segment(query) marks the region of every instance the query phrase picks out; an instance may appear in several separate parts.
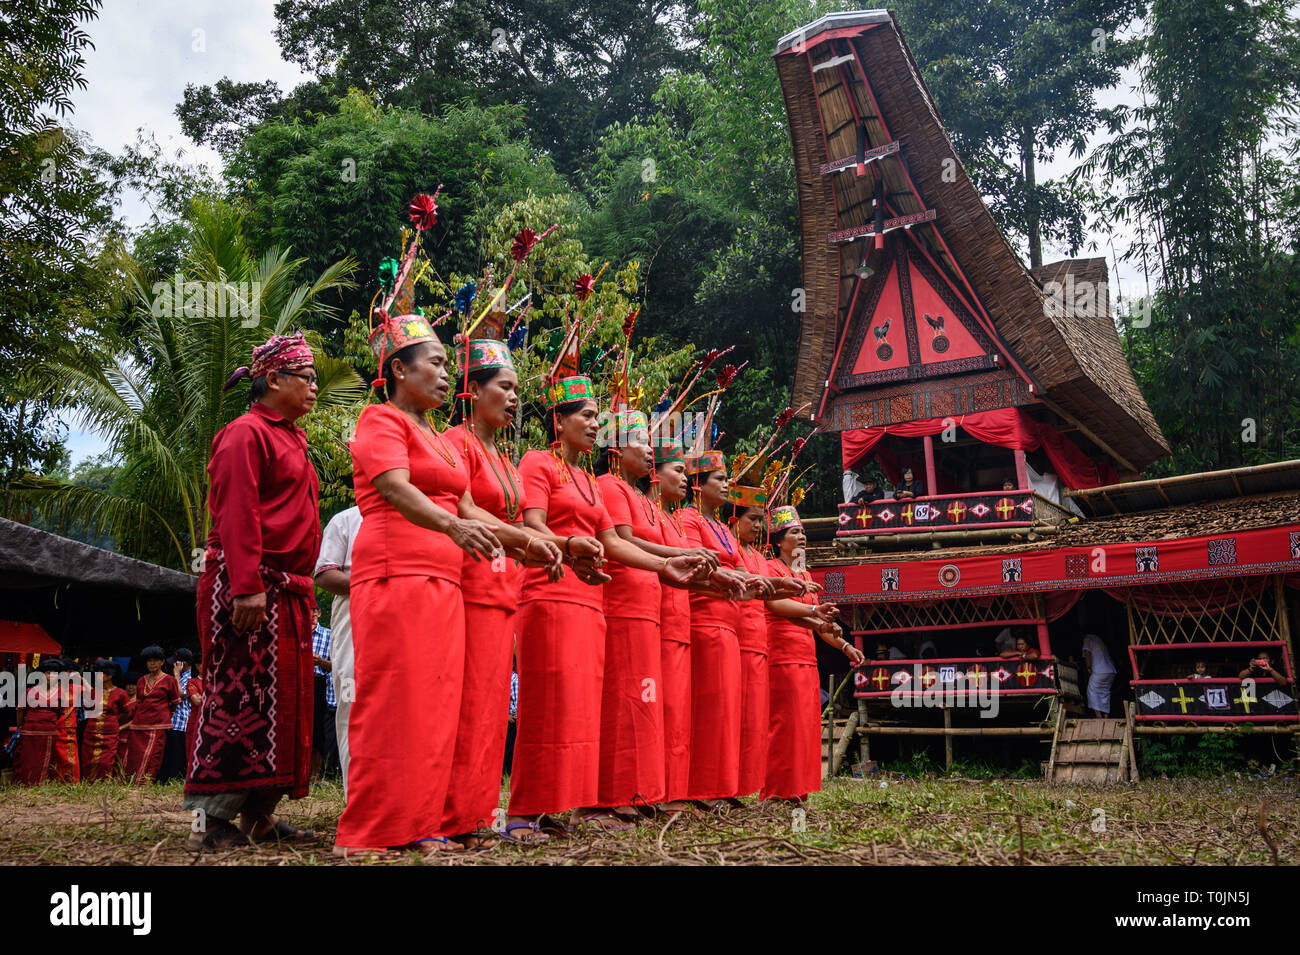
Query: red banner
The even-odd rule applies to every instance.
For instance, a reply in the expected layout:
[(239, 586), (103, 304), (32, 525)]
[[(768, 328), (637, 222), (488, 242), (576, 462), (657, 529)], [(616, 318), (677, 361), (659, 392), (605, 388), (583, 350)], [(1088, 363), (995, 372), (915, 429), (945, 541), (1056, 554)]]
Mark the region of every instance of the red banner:
[(983, 596), (999, 594), (1131, 586), (1266, 574), (1300, 572), (1300, 523), (1213, 536), (1083, 547), (1060, 547), (949, 559), (899, 554), (880, 560), (846, 566), (812, 569), (812, 573), (825, 589), (826, 599), (839, 603)]

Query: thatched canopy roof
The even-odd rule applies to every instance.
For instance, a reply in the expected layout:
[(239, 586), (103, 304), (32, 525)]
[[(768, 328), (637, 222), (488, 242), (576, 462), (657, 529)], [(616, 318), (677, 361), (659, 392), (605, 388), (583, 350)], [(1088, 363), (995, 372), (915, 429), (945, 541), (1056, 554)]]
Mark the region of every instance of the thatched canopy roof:
[[(879, 272), (883, 260), (901, 253), (939, 274), (996, 349), (1000, 373), (1017, 381), (1024, 393), (1074, 426), (1126, 470), (1138, 471), (1169, 450), (1123, 355), (1104, 291), (1104, 259), (1066, 260), (1030, 273), (1004, 237), (961, 164), (892, 13), (872, 10), (829, 15), (780, 39), (774, 55), (789, 118), (799, 200), (806, 309), (802, 316), (793, 404), (813, 403), (814, 414), (825, 411), (828, 381), (843, 366), (842, 352), (861, 308), (854, 295), (869, 278), (855, 275), (865, 255), (868, 272)], [(1093, 282), (1095, 307), (1057, 308), (1042, 286), (1053, 280), (1071, 289)], [(884, 250), (875, 249), (874, 232), (884, 224)], [(865, 176), (855, 172), (859, 156), (867, 157)]]

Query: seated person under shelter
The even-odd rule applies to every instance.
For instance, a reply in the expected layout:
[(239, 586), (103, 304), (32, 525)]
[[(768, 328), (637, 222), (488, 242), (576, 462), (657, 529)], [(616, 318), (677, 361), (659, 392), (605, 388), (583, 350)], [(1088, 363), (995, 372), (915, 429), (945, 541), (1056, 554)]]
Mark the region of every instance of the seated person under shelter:
[(1286, 676), (1272, 666), (1271, 653), (1267, 650), (1260, 650), (1251, 660), (1248, 666), (1240, 671), (1238, 675), (1241, 679), (1251, 678), (1256, 679), (1271, 679), (1280, 684), (1286, 685), (1290, 682)]
[(908, 466), (903, 469), (901, 481), (895, 489), (895, 497), (900, 500), (923, 496), (927, 493), (926, 489), (923, 483), (916, 479), (912, 468)]
[(1020, 636), (1015, 639), (1015, 648), (1010, 650), (1004, 649), (997, 654), (1004, 659), (1018, 659), (1033, 660), (1039, 658), (1040, 654), (1038, 649), (1030, 645), (1026, 637)]
[(860, 476), (857, 472), (845, 469), (842, 476), (842, 486), (845, 504), (864, 504), (889, 497), (890, 493), (871, 471)]

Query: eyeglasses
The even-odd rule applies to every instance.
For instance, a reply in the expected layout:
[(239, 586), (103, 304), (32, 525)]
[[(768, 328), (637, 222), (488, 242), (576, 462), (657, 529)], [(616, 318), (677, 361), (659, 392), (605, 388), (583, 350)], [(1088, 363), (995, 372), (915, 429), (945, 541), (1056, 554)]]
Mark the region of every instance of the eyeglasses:
[(317, 374), (309, 374), (311, 375), (285, 370), (277, 370), (279, 374), (292, 376), (303, 380), (307, 383), (309, 387), (317, 385), (318, 380)]

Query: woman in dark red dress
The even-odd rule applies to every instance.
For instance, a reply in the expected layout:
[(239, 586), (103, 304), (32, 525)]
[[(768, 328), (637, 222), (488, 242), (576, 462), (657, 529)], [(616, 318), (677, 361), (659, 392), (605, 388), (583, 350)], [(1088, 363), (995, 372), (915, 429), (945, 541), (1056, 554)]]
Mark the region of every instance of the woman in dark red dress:
[[(843, 651), (855, 666), (863, 662), (863, 654), (843, 637), (828, 604), (820, 609), (811, 585), (804, 595), (794, 600), (787, 598), (768, 602), (769, 666), (770, 695), (767, 763), (761, 797), (803, 801), (808, 794), (821, 788), (821, 735), (820, 702), (814, 633), (832, 646)], [(772, 510), (768, 524), (771, 544), (778, 556), (769, 561), (770, 572), (775, 576), (798, 579), (809, 585), (813, 582), (805, 569), (796, 568), (796, 558), (802, 557), (807, 538), (795, 507), (778, 507)]]
[(147, 673), (137, 682), (131, 726), (125, 737), (126, 747), (123, 768), (125, 778), (134, 784), (143, 785), (154, 780), (161, 765), (166, 735), (171, 728), (172, 714), (180, 700), (180, 689), (175, 677), (162, 671), (165, 655), (161, 646), (154, 645), (141, 650), (141, 657), (146, 661)]
[(15, 782), (25, 785), (40, 785), (49, 780), (54, 760), (54, 748), (59, 731), (60, 701), (59, 676), (63, 663), (58, 657), (43, 658), (37, 669), (42, 675), (41, 682), (26, 689), (26, 705), (18, 710), (19, 736), (14, 768)]
[[(423, 317), (408, 315), (386, 320), (371, 336), (388, 402), (367, 407), (359, 419), (351, 446), (357, 502), (364, 517), (354, 547), (350, 581), (355, 693), (349, 716), (348, 800), (338, 826), (336, 854), (411, 846), (425, 852), (465, 849), (446, 832), (444, 811), (453, 765), (464, 675), (465, 619), (461, 588), (462, 560), (505, 560), (504, 547), (524, 550), (531, 536), (474, 506), (465, 466), (455, 445), (431, 426), (426, 413), (444, 403), (450, 384), (445, 349)], [(541, 543), (532, 548), (554, 562), (559, 555)]]
[(528, 502), (524, 522), (533, 530), (564, 540), (566, 556), (574, 558), (574, 572), (554, 584), (531, 568), (524, 573), (517, 627), (519, 690), (508, 830), (514, 831), (559, 826), (552, 814), (572, 810), (572, 821), (602, 828), (627, 827), (599, 803), (602, 691), (605, 671), (606, 623), (601, 585), (610, 579), (600, 568), (606, 558), (683, 583), (703, 564), (696, 557), (653, 557), (616, 533), (597, 481), (578, 466), (581, 455), (592, 451), (600, 427), (591, 380), (578, 375), (556, 380), (547, 390), (547, 430), (554, 450), (526, 453), (518, 466)]
[(87, 717), (81, 742), (81, 775), (83, 780), (90, 781), (112, 779), (116, 772), (122, 725), (130, 720), (133, 706), (126, 691), (114, 683), (119, 670), (118, 664), (110, 660), (96, 660), (94, 670), (102, 675), (103, 691), (101, 713), (96, 717)]

